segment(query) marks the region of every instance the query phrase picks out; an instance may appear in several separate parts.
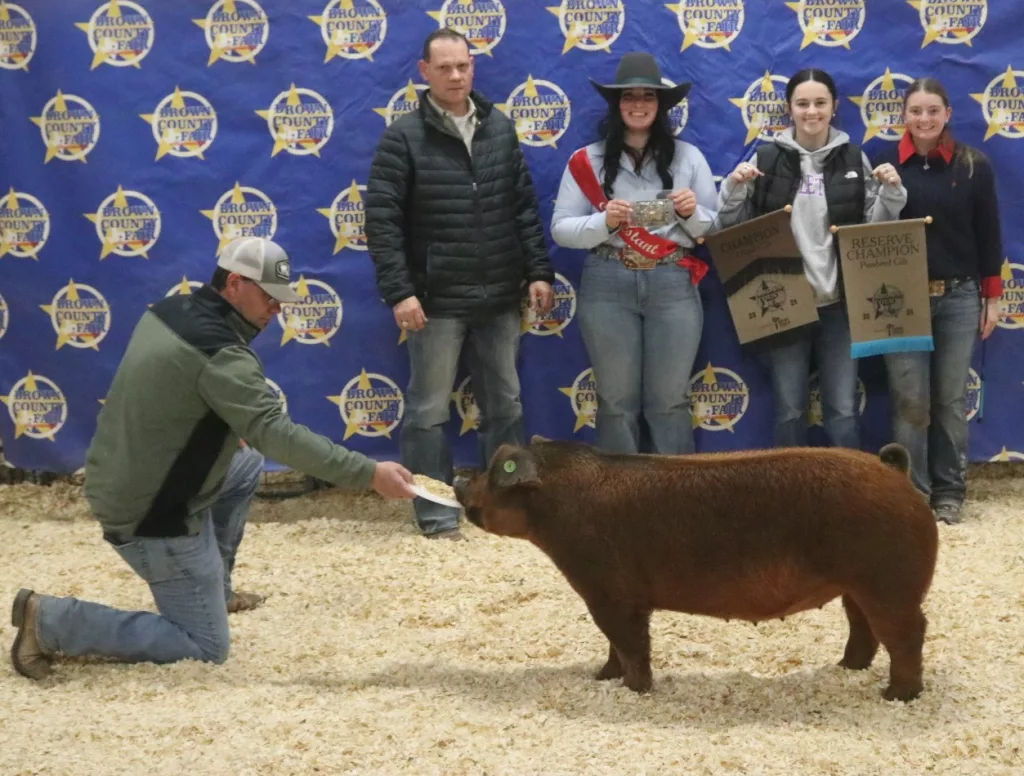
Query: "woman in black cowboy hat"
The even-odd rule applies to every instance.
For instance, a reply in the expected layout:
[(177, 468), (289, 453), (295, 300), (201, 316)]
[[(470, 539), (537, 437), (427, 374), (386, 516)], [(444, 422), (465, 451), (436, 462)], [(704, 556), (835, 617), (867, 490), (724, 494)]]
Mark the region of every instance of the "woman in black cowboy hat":
[(552, 230), (554, 241), (563, 247), (588, 249), (578, 295), (578, 320), (597, 384), (598, 404), (596, 423), (598, 447), (615, 452), (638, 452), (640, 414), (647, 420), (654, 453), (676, 454), (694, 452), (688, 388), (701, 335), (703, 312), (697, 286), (707, 267), (692, 255), (695, 240), (712, 225), (717, 195), (711, 171), (702, 153), (694, 145), (675, 139), (667, 115), (688, 94), (691, 84), (667, 85), (653, 56), (645, 53), (628, 53), (620, 61), (613, 84), (593, 84), (610, 106), (600, 126), (601, 140), (574, 152), (563, 175), (553, 215)]

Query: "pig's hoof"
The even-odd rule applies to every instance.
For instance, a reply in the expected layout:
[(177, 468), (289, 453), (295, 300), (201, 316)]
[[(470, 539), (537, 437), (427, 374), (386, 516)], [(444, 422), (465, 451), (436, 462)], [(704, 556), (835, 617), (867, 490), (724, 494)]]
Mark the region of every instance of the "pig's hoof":
[(596, 674), (595, 678), (602, 681), (624, 677), (624, 672), (618, 662), (614, 663), (610, 661)]
[(652, 684), (652, 680), (651, 676), (629, 676), (627, 675), (624, 680), (624, 685), (631, 690), (638, 693), (646, 693), (650, 691)]
[(846, 656), (840, 661), (838, 665), (849, 670), (864, 670), (870, 667), (873, 660), (873, 656), (858, 656)]
[(914, 685), (897, 687), (893, 685), (889, 685), (883, 693), (883, 698), (888, 701), (892, 701), (896, 700), (906, 702), (916, 699), (921, 694), (923, 687), (919, 684)]

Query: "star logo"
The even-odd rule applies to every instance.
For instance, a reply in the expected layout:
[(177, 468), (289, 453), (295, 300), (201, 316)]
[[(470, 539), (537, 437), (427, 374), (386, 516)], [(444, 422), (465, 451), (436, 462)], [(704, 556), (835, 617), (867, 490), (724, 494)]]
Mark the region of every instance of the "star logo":
[(94, 288), (81, 284), (77, 285), (71, 279), (67, 286), (58, 291), (49, 305), (40, 305), (41, 309), (50, 317), (51, 323), (57, 335), (56, 350), (60, 350), (66, 344), (79, 348), (87, 348), (98, 351), (99, 344), (108, 333), (111, 321), (110, 306), (104, 297)]
[(0, 0), (0, 25), (3, 31), (3, 36), (0, 40), (0, 69), (29, 71), (28, 66), (37, 49), (37, 30), (32, 17), (19, 5)]
[(459, 434), (461, 437), (470, 431), (479, 429), (479, 408), (475, 401), (471, 386), (471, 377), (467, 376), (461, 383), (456, 391), (452, 392), (452, 398), (462, 422)]
[(596, 382), (592, 368), (588, 368), (579, 374), (574, 381), (572, 386), (558, 388), (560, 392), (569, 397), (576, 419), (573, 430), (574, 435), (585, 427), (595, 428), (598, 402), (596, 387)]
[(161, 225), (161, 214), (151, 199), (137, 191), (126, 191), (119, 185), (116, 192), (105, 199), (100, 205), (96, 213), (83, 214), (95, 224), (97, 233), (102, 245), (100, 260), (104, 259), (112, 253), (126, 257), (139, 256), (148, 260), (148, 251), (154, 246), (160, 235)]
[(450, 28), (462, 33), (468, 40), (471, 54), (493, 56), (492, 51), (504, 36), (506, 25), (506, 12), (500, 0), (445, 0), (440, 10), (426, 12), (430, 17), (437, 21), (441, 29)]
[(871, 82), (860, 97), (849, 97), (851, 101), (860, 108), (861, 118), (865, 125), (866, 130), (862, 143), (876, 137), (897, 142), (902, 136), (905, 126), (903, 118), (903, 100), (905, 92), (914, 79), (904, 74), (894, 74), (886, 67), (885, 74)]
[(336, 238), (332, 255), (337, 254), (346, 247), (361, 251), (367, 251), (365, 228), (365, 209), (363, 199), (366, 187), (359, 186), (354, 179), (350, 186), (339, 193), (329, 208), (318, 208), (317, 212), (329, 220), (331, 231)]
[(218, 126), (217, 114), (210, 102), (200, 94), (190, 91), (183, 91), (176, 86), (174, 92), (162, 99), (152, 114), (140, 114), (141, 118), (151, 124), (154, 138), (158, 145), (156, 161), (168, 154), (181, 158), (197, 157), (203, 160), (205, 151), (210, 147), (216, 137)]
[(219, 61), (256, 64), (256, 57), (265, 46), (270, 32), (269, 20), (263, 8), (254, 0), (216, 0), (205, 18), (191, 21), (204, 30), (206, 42), (211, 52), (208, 61), (208, 67)]
[(39, 126), (42, 137), (47, 149), (44, 164), (55, 158), (63, 161), (85, 161), (88, 154), (95, 146), (98, 141), (100, 133), (100, 118), (93, 106), (83, 99), (74, 95), (65, 95), (58, 89), (56, 95), (45, 104), (40, 116), (30, 117), (31, 121)]
[(556, 143), (565, 133), (571, 121), (571, 104), (565, 92), (557, 85), (549, 81), (535, 79), (529, 74), (526, 82), (516, 87), (509, 96), (506, 103), (495, 105), (512, 120), (521, 143), (531, 146), (557, 148)]
[[(785, 94), (788, 78), (772, 74), (766, 70), (765, 75), (751, 84), (741, 98), (730, 98), (730, 102), (742, 111), (743, 120), (748, 130), (744, 143), (747, 146), (759, 137), (769, 138), (785, 130), (790, 124)], [(757, 106), (766, 106), (765, 110), (756, 110)]]
[(715, 367), (709, 362), (705, 368), (691, 378), (690, 389), (692, 424), (694, 428), (699, 427), (708, 431), (725, 431), (733, 432), (736, 424), (742, 419), (749, 405), (749, 391), (745, 383), (739, 375), (731, 370), (720, 367)]
[(277, 223), (277, 209), (269, 197), (260, 190), (250, 187), (242, 187), (237, 180), (235, 186), (221, 196), (213, 209), (199, 211), (212, 220), (214, 231), (219, 240), (216, 255), (219, 256), (226, 245), (236, 238), (254, 236), (272, 239), (276, 231)]
[(191, 295), (193, 291), (202, 287), (203, 283), (196, 281), (191, 281), (183, 274), (181, 282), (173, 285), (165, 295), (165, 298), (177, 295)]
[(987, 0), (963, 0), (954, 4), (944, 0), (908, 0), (909, 5), (918, 10), (920, 22), (925, 34), (921, 45), (921, 49), (933, 43), (972, 45), (972, 40), (981, 30), (986, 23), (988, 7)]
[(391, 438), (391, 433), (399, 424), (404, 413), (404, 398), (402, 392), (391, 379), (379, 374), (369, 373), (364, 368), (357, 377), (348, 382), (339, 395), (325, 397), (339, 407), (339, 412), (345, 425), (344, 441), (357, 434), (364, 437), (380, 437)]
[(86, 33), (89, 44), (94, 54), (90, 69), (94, 70), (102, 64), (123, 67), (130, 66), (138, 68), (153, 46), (154, 36), (154, 22), (144, 8), (129, 0), (111, 0), (96, 10), (88, 22), (76, 23), (76, 27)]
[(1024, 96), (1018, 86), (1017, 75), (1024, 77), (1024, 71), (1015, 71), (1011, 64), (1003, 75), (998, 76), (990, 82), (983, 93), (970, 95), (982, 105), (983, 114), (988, 126), (984, 142), (997, 135), (1013, 139), (1024, 137), (1024, 120), (1016, 120), (1024, 114)]
[(24, 192), (17, 192), (11, 187), (7, 195), (0, 198), (0, 258), (8, 254), (14, 257), (38, 260), (38, 255), (47, 241), (50, 230), (50, 218), (46, 209), (38, 199)]
[(294, 155), (312, 155), (319, 158), (320, 151), (330, 138), (334, 128), (333, 110), (325, 98), (316, 92), (305, 88), (297, 88), (293, 82), (289, 89), (278, 94), (268, 110), (255, 110), (258, 115), (266, 120), (274, 144), (271, 154), (272, 158), (283, 150)]
[(372, 56), (379, 48), (387, 35), (387, 16), (377, 0), (331, 0), (325, 8), (322, 15), (307, 17), (320, 27), (322, 39), (327, 46), (324, 64), (339, 56), (346, 59), (366, 59), (372, 61)]
[(803, 33), (800, 50), (804, 49), (813, 43), (821, 46), (850, 48), (850, 43), (863, 28), (865, 17), (865, 0), (832, 0), (826, 5), (805, 0), (785, 3), (789, 8), (797, 13), (798, 22)]
[(57, 384), (47, 378), (29, 371), (27, 375), (14, 384), (9, 395), (0, 397), (0, 401), (7, 405), (10, 417), (15, 426), (15, 440), (23, 436), (39, 440), (46, 439), (56, 442), (55, 437), (67, 420), (67, 400)]
[(565, 37), (565, 43), (562, 51), (563, 55), (575, 48), (587, 51), (601, 51), (611, 54), (611, 46), (621, 34), (625, 24), (625, 7), (620, 0), (591, 0), (584, 4), (563, 0), (559, 6), (546, 8), (558, 18), (560, 30)]
[(343, 312), (342, 300), (334, 289), (322, 281), (309, 279), (301, 275), (298, 281), (292, 284), (301, 301), (294, 303), (283, 304), (277, 318), (283, 332), (280, 344), (282, 346), (293, 340), (301, 344), (309, 345), (322, 344), (329, 347), (329, 341), (339, 330), (342, 322)]
[(683, 0), (675, 4), (667, 4), (666, 7), (675, 14), (683, 37), (682, 52), (694, 45), (708, 49), (722, 48), (731, 52), (730, 45), (740, 34), (744, 22), (745, 12), (743, 0)]

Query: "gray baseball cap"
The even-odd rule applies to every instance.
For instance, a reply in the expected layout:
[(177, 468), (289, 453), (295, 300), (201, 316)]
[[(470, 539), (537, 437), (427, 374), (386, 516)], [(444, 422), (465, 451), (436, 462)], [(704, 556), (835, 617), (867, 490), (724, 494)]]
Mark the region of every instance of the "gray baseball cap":
[(294, 303), (300, 301), (300, 297), (290, 286), (290, 261), (286, 252), (276, 243), (268, 239), (260, 237), (236, 238), (225, 246), (218, 261), (217, 266), (252, 280), (269, 295), (278, 301)]

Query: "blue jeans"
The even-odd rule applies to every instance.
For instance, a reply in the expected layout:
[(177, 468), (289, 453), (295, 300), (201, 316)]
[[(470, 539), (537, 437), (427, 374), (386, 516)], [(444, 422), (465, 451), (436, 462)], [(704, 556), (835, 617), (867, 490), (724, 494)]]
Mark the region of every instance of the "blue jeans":
[(236, 453), (217, 500), (206, 512), (199, 535), (168, 538), (135, 538), (125, 543), (107, 539), (121, 557), (149, 586), (160, 614), (141, 611), (129, 612), (69, 597), (40, 596), (37, 637), (43, 649), (71, 656), (94, 655), (112, 657), (125, 662), (170, 663), (189, 658), (223, 664), (228, 655), (230, 642), (226, 603), (232, 591), (230, 578), (248, 514), (250, 502), (258, 486), (264, 461), (263, 456), (248, 446)]
[(885, 359), (894, 418), (894, 439), (908, 449), (911, 459), (913, 484), (936, 505), (944, 502), (959, 505), (965, 500), (968, 432), (965, 395), (973, 351), (979, 335), (981, 303), (977, 281), (969, 281), (952, 289), (943, 296), (930, 298), (935, 351), (886, 354)]
[[(460, 356), (466, 343), (466, 358), (474, 395), (480, 413), (478, 436), (484, 466), (502, 443), (523, 445), (524, 438), (519, 380), (516, 367), (521, 330), (520, 309), (516, 309), (473, 320), (430, 317), (424, 329), (409, 333), (407, 341), (410, 363), (410, 379), (406, 395), (406, 411), (400, 434), (400, 452), (403, 465), (411, 470), (451, 484), (453, 475), (452, 457), (444, 426), (450, 416), (450, 404)], [(417, 525), (426, 536), (458, 527), (459, 509), (416, 498), (412, 504)]]
[(577, 302), (577, 318), (595, 378), (598, 401), (596, 416), (596, 439), (598, 447), (614, 453), (637, 453), (640, 445), (639, 421), (642, 413), (649, 429), (652, 452), (663, 454), (684, 454), (694, 452), (689, 386), (703, 326), (702, 301), (688, 270), (669, 262), (648, 270), (629, 270), (616, 259), (606, 259), (591, 254), (585, 260)]
[(803, 337), (787, 345), (766, 351), (764, 357), (770, 369), (775, 401), (775, 419), (774, 442), (777, 447), (807, 446), (808, 440), (809, 381), (812, 351), (817, 362), (824, 428), (831, 446), (859, 449), (859, 434), (856, 398), (858, 371), (857, 361), (851, 357), (851, 334), (845, 305), (841, 302), (818, 308), (820, 323)]

